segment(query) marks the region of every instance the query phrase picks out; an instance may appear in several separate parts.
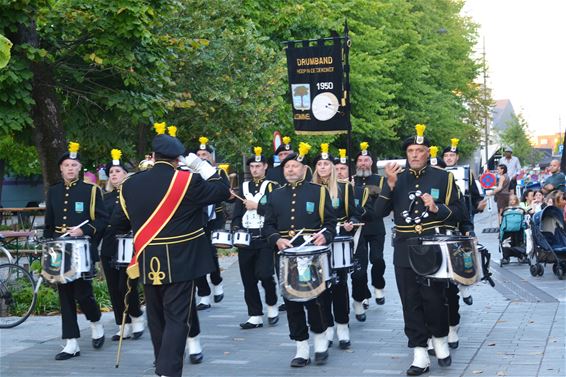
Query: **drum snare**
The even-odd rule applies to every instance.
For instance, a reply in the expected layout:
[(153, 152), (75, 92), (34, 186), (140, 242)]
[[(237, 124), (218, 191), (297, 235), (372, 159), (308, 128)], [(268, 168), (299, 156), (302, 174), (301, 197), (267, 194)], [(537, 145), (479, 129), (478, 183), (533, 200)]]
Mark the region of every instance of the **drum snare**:
[(283, 296), (290, 301), (303, 302), (316, 298), (326, 290), (326, 285), (330, 278), (330, 269), (329, 262), (330, 246), (305, 246), (286, 249), (280, 252), (280, 285)]
[(248, 231), (242, 230), (238, 230), (233, 233), (233, 244), (235, 247), (242, 248), (249, 247), (251, 242), (251, 235)]
[(220, 230), (213, 231), (211, 237), (213, 247), (214, 246), (218, 248), (225, 249), (229, 249), (233, 247), (233, 240), (232, 233), (226, 230), (218, 229)]
[(350, 269), (353, 265), (354, 243), (353, 237), (349, 236), (336, 236), (334, 240), (331, 245), (331, 256), (330, 260), (332, 269), (341, 269), (346, 268)]
[(118, 245), (117, 249), (116, 262), (116, 267), (124, 267), (129, 265), (133, 257), (134, 253), (134, 248), (133, 237), (130, 233), (126, 235), (117, 235), (116, 237)]
[(68, 237), (44, 241), (42, 248), (42, 276), (51, 283), (66, 284), (82, 277), (92, 277), (92, 264), (90, 252), (90, 237)]

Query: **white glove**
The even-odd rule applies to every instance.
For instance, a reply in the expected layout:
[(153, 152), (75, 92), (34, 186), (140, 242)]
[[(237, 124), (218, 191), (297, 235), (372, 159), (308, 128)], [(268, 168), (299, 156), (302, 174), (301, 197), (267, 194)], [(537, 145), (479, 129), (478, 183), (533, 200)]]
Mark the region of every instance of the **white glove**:
[(216, 169), (207, 162), (201, 159), (193, 153), (190, 153), (185, 159), (186, 165), (193, 171), (201, 175), (203, 179), (207, 180), (216, 173)]

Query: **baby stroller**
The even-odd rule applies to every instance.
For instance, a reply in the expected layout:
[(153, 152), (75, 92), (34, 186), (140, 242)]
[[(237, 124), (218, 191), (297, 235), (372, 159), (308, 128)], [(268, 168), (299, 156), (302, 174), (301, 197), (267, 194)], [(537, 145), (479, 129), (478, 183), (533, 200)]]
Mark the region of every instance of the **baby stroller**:
[(531, 264), (530, 270), (531, 276), (542, 276), (544, 273), (544, 266), (548, 263), (552, 264), (552, 269), (554, 273), (560, 280), (564, 279), (566, 268), (566, 232), (562, 210), (554, 206), (548, 206), (533, 216), (532, 227), (534, 246), (533, 251), (530, 256), (535, 263)]
[(509, 263), (511, 257), (517, 258), (519, 263), (528, 263), (530, 262), (527, 256), (529, 234), (527, 234), (528, 226), (528, 216), (522, 208), (516, 207), (508, 207), (503, 212), (499, 232), (499, 246), (502, 256), (500, 262), (500, 266), (502, 266)]

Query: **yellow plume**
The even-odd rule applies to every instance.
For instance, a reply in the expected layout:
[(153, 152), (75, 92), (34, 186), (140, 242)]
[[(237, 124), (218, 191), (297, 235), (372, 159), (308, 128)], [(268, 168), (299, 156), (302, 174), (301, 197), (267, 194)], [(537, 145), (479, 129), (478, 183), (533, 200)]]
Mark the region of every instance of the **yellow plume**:
[(431, 158), (436, 158), (437, 156), (437, 155), (439, 148), (436, 146), (431, 146), (429, 149)]
[(167, 127), (167, 130), (170, 136), (172, 137), (176, 137), (177, 131), (177, 127), (172, 125), (172, 126)]
[(360, 149), (363, 151), (367, 150), (369, 146), (370, 145), (366, 142), (361, 142), (360, 145)]
[(306, 156), (310, 150), (311, 149), (311, 145), (307, 144), (309, 143), (300, 142), (299, 147), (299, 156)]
[(158, 136), (165, 133), (166, 123), (164, 122), (160, 123), (154, 123), (154, 128)]
[(199, 137), (199, 143), (202, 144), (206, 145), (208, 142), (208, 138), (206, 137), (203, 136)]
[(68, 151), (71, 153), (75, 153), (79, 151), (80, 145), (79, 143), (75, 142), (69, 142)]
[(112, 160), (120, 160), (122, 155), (122, 151), (118, 149), (113, 149), (112, 148), (111, 153)]
[(329, 144), (327, 143), (324, 143), (320, 144), (321, 149), (321, 153), (328, 153), (329, 149)]
[(346, 153), (347, 153), (346, 149), (339, 149), (339, 157), (342, 158), (346, 158)]
[(422, 137), (424, 134), (424, 130), (425, 132), (426, 126), (423, 124), (417, 124), (415, 127), (417, 135), (417, 136)]
[(261, 156), (262, 152), (262, 147), (257, 146), (255, 147), (254, 148), (254, 154), (257, 156)]
[(451, 149), (456, 149), (460, 140), (457, 138), (452, 138), (451, 141)]
[(291, 138), (287, 136), (284, 136), (282, 139), (283, 144), (289, 144), (291, 142)]

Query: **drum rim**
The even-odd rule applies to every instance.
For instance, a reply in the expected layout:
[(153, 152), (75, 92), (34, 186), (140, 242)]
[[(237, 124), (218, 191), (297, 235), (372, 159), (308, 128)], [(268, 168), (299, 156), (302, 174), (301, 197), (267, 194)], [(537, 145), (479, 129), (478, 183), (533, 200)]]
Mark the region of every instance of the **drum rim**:
[[(281, 250), (282, 255), (291, 256), (295, 256), (299, 255), (300, 256), (317, 255), (327, 253), (331, 251), (330, 245), (322, 245), (318, 246), (314, 245), (309, 245), (301, 248), (299, 247), (295, 247)], [(301, 249), (305, 251), (290, 251), (294, 249)], [(315, 247), (317, 249), (311, 249)]]
[(90, 240), (90, 236), (86, 235), (84, 236), (71, 236), (54, 238), (44, 239), (42, 242), (42, 243), (59, 242), (73, 241), (80, 240)]

